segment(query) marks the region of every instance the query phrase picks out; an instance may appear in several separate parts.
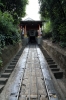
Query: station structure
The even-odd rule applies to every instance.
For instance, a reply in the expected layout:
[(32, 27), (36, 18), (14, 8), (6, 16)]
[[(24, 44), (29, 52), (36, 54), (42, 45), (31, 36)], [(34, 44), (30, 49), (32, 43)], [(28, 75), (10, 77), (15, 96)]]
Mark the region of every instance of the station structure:
[(38, 37), (40, 38), (42, 34), (41, 30), (42, 32), (42, 26), (44, 21), (37, 21), (39, 20), (36, 21), (30, 18), (25, 19), (27, 20), (20, 21), (20, 24), (21, 34), (25, 36), (23, 37), (26, 38), (28, 37), (28, 41), (33, 40), (33, 41), (37, 40), (37, 36)]

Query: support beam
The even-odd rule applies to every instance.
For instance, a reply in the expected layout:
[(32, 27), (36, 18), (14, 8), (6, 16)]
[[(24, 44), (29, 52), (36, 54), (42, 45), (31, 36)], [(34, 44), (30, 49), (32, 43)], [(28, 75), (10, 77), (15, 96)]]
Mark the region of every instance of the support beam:
[(26, 30), (26, 24), (24, 30), (24, 35), (27, 35)]

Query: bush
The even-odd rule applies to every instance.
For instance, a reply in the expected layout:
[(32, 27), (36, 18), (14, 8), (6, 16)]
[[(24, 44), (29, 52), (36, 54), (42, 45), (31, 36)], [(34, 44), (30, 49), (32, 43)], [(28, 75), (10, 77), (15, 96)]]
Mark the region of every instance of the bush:
[(66, 42), (60, 42), (59, 44), (62, 48), (66, 47)]
[(0, 67), (2, 67), (3, 62), (1, 58), (0, 59)]
[(13, 27), (13, 23), (14, 21), (12, 16), (7, 12), (2, 13), (0, 10), (0, 33), (5, 34), (11, 34), (11, 32), (9, 31), (11, 31)]
[(48, 18), (48, 21), (44, 23), (43, 36), (43, 38), (50, 38), (52, 35), (52, 27), (51, 22)]
[[(7, 13), (7, 11), (3, 13), (4, 12), (0, 11), (0, 55), (1, 53), (1, 49), (6, 45), (13, 44), (19, 41), (20, 33), (19, 35), (18, 29), (16, 25), (14, 25), (14, 20), (11, 14), (10, 15), (8, 11)], [(0, 59), (0, 66), (2, 66), (2, 62), (3, 64), (1, 57)]]
[(60, 41), (65, 42), (66, 42), (66, 22), (62, 23), (59, 27), (60, 39)]
[(4, 41), (6, 42), (6, 44), (10, 44), (10, 43), (13, 44), (14, 43), (14, 41), (18, 41), (18, 38), (19, 38), (17, 34), (20, 34), (18, 33), (18, 29), (17, 26), (13, 24), (14, 23), (14, 20), (11, 14), (9, 14), (9, 12), (5, 12), (3, 13), (0, 11), (0, 34), (2, 34), (0, 35), (1, 38), (1, 35), (4, 37), (6, 37), (1, 40), (3, 41), (3, 39), (4, 39)]

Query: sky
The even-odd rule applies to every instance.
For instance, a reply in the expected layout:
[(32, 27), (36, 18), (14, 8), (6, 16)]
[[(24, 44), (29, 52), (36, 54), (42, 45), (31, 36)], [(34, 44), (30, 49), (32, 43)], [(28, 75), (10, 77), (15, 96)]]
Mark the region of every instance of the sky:
[(29, 0), (29, 3), (26, 7), (26, 15), (23, 19), (23, 20), (27, 18), (32, 18), (34, 20), (40, 20), (39, 7), (39, 5), (38, 0)]

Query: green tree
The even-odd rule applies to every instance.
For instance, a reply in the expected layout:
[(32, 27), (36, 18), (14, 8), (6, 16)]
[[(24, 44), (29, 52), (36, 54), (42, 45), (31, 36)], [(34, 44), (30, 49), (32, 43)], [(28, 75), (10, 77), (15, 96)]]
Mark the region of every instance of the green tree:
[(40, 8), (41, 19), (42, 17), (44, 20), (49, 19), (50, 19), (50, 20), (52, 24), (52, 38), (54, 43), (56, 41), (61, 42), (61, 39), (63, 43), (65, 40), (66, 32), (65, 34), (66, 30), (65, 28), (66, 24), (65, 21), (66, 23), (66, 5), (65, 7), (66, 3), (66, 0), (60, 0), (62, 1), (58, 0), (39, 0)]
[(26, 13), (25, 10), (26, 12), (26, 5), (28, 4), (28, 0), (1, 0), (0, 3), (0, 7), (2, 12), (8, 11), (13, 17), (14, 19), (14, 24), (18, 24), (19, 18), (24, 17)]
[[(0, 0), (0, 54), (1, 56), (1, 49), (4, 48), (5, 45), (9, 45), (12, 44), (10, 45), (17, 43), (19, 41), (20, 37), (18, 26), (19, 22), (21, 17), (24, 17), (26, 13), (25, 14), (25, 9), (28, 2), (28, 0)], [(0, 56), (0, 65), (1, 67), (2, 65), (2, 60)]]

